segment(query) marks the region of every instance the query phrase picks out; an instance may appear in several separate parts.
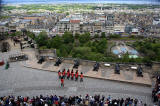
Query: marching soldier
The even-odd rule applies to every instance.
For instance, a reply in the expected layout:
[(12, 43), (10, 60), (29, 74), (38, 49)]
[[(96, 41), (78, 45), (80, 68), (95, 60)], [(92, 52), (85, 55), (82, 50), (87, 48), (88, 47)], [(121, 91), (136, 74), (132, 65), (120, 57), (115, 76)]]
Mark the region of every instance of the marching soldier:
[(75, 79), (74, 78), (74, 73), (72, 68), (71, 75), (71, 80)]
[(64, 80), (62, 76), (61, 79), (61, 87), (64, 87)]
[(75, 81), (79, 80), (78, 79), (78, 69), (75, 74)]
[(64, 71), (63, 75), (64, 73), (64, 79), (66, 76), (66, 70), (64, 68), (63, 73)]
[(65, 76), (66, 72), (64, 68), (62, 72), (62, 76), (65, 80), (65, 78), (66, 74)]
[(65, 71), (63, 69), (62, 76), (65, 80)]
[(67, 78), (69, 81), (70, 75), (70, 70), (68, 68), (67, 74)]
[(60, 80), (61, 77), (61, 71), (59, 69), (58, 74)]
[(80, 82), (83, 82), (83, 73), (81, 72), (80, 78)]

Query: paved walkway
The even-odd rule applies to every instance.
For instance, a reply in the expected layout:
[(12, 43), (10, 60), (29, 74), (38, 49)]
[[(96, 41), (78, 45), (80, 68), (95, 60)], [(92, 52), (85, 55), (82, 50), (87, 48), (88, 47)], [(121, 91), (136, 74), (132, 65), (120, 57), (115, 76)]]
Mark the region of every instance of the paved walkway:
[(114, 98), (121, 98), (121, 97), (125, 98), (129, 97), (133, 98), (137, 98), (148, 104), (152, 104), (151, 99), (151, 91), (152, 89), (150, 87), (137, 85), (127, 83), (123, 83), (114, 81), (104, 80), (89, 78), (84, 78), (84, 82), (80, 83), (79, 81), (77, 82), (69, 80), (64, 80), (65, 87), (63, 88), (60, 87), (60, 79), (59, 81), (58, 76), (56, 72), (43, 71), (36, 69), (27, 68), (22, 66), (21, 64), (25, 63), (23, 62), (17, 62), (15, 63), (11, 63), (10, 66), (11, 66), (8, 70), (4, 70), (4, 66), (0, 68), (0, 96), (8, 95), (12, 95), (19, 96), (17, 95), (28, 96), (33, 96), (42, 94), (44, 95), (48, 95), (55, 94), (63, 96), (64, 95), (80, 95), (84, 96), (87, 94), (92, 95), (99, 94), (107, 96), (110, 95)]

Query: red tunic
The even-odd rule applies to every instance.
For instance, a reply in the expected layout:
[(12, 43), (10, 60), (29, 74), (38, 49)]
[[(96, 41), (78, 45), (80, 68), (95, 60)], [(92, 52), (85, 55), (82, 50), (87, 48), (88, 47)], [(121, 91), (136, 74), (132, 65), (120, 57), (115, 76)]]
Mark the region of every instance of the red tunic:
[(61, 83), (64, 83), (64, 79), (61, 79)]
[(78, 78), (78, 73), (77, 74), (76, 72), (75, 77)]
[(66, 70), (64, 69), (65, 74), (66, 72)]
[(70, 76), (70, 72), (67, 72), (67, 76), (69, 77)]
[(71, 73), (71, 76), (74, 77), (74, 73)]
[(58, 75), (61, 76), (61, 72), (58, 72)]
[(76, 74), (78, 75), (78, 71)]
[(81, 73), (80, 78), (83, 78), (83, 74), (82, 75)]
[(65, 76), (65, 72), (63, 72), (62, 75)]

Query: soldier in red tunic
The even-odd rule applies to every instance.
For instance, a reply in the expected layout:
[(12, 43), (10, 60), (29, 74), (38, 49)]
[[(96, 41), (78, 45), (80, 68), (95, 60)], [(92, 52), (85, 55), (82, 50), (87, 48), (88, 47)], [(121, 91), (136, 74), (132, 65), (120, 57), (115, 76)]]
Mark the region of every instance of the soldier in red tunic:
[(78, 79), (78, 69), (75, 74), (75, 81), (79, 80)]
[(62, 75), (62, 76), (65, 80), (65, 70), (63, 70)]
[(74, 73), (72, 68), (71, 75), (71, 80), (75, 79), (74, 78)]
[(64, 80), (62, 76), (61, 81), (61, 87), (64, 87)]
[(66, 77), (66, 70), (64, 68), (63, 72), (64, 70), (64, 77)]
[(80, 82), (83, 82), (83, 73), (81, 72), (80, 78)]
[(61, 77), (61, 71), (59, 69), (58, 74), (60, 80)]
[(67, 78), (69, 81), (70, 75), (70, 70), (68, 68), (67, 74)]

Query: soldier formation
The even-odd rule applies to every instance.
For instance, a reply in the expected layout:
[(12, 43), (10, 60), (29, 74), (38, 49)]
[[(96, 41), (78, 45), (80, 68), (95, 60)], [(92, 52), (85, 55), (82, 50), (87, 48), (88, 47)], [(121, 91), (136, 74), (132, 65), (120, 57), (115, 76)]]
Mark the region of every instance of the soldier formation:
[(83, 82), (83, 75), (82, 71), (80, 75), (77, 69), (75, 73), (74, 72), (72, 68), (72, 70), (68, 69), (66, 73), (66, 69), (63, 69), (61, 73), (60, 69), (58, 72), (59, 79), (61, 79), (61, 87), (64, 87), (64, 80), (66, 77), (67, 80), (71, 80), (69, 79), (73, 80), (78, 81), (78, 80), (80, 76), (80, 82)]

